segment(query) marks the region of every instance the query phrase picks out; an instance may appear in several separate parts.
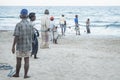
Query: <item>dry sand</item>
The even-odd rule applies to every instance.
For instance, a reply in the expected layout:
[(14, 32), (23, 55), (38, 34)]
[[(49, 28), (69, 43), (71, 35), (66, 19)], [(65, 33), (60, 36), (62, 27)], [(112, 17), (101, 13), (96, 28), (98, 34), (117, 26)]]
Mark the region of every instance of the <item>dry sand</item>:
[[(73, 34), (74, 35), (67, 35), (58, 40), (58, 44), (54, 44), (50, 43), (50, 49), (40, 49), (39, 47), (38, 55), (39, 59), (35, 59), (32, 57), (30, 57), (30, 68), (28, 74), (29, 75), (32, 77), (26, 80), (120, 80), (120, 37), (110, 36), (100, 36), (85, 35), (77, 36)], [(7, 63), (11, 65), (15, 69), (16, 62), (15, 54), (12, 54), (11, 51), (13, 36), (12, 37), (13, 32), (11, 31), (6, 32), (2, 31), (4, 32), (0, 32), (0, 63)], [(23, 80), (24, 70), (23, 68), (24, 62), (23, 60), (19, 78), (9, 77), (7, 77), (7, 76), (10, 71), (11, 70), (0, 70), (0, 80)], [(39, 43), (41, 40), (41, 38), (39, 38)]]

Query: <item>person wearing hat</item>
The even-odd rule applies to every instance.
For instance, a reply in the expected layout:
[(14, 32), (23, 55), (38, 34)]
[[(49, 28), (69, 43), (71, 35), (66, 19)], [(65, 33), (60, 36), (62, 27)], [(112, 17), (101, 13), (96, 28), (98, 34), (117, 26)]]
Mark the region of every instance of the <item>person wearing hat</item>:
[(54, 18), (52, 15), (50, 18), (50, 40), (53, 41), (53, 28), (55, 27)]
[(26, 74), (28, 74), (29, 66), (29, 59), (30, 53), (32, 46), (32, 41), (33, 27), (27, 19), (28, 17), (28, 10), (26, 9), (22, 9), (20, 13), (20, 15), (21, 21), (18, 23), (16, 25), (13, 36), (14, 36), (14, 38), (12, 48), (12, 53), (14, 54), (16, 51), (16, 71), (14, 75), (12, 76), (15, 77), (19, 77), (19, 73), (20, 71), (22, 58), (24, 58), (24, 78), (28, 78), (30, 77)]
[(50, 20), (49, 15), (49, 11), (50, 10), (46, 9), (43, 16), (41, 18), (41, 37), (42, 39), (40, 47), (42, 49), (49, 48), (49, 33), (50, 27), (49, 29), (50, 25)]
[(53, 43), (57, 44), (58, 33), (57, 28), (55, 25), (54, 21), (54, 17), (52, 15), (50, 18), (50, 27), (51, 31), (50, 29), (51, 35), (51, 39)]
[(32, 44), (32, 49), (31, 56), (34, 55), (34, 59), (35, 59), (39, 58), (37, 57), (38, 47), (38, 41), (37, 37), (39, 37), (39, 32), (38, 31), (34, 26), (35, 26), (34, 22), (36, 19), (36, 17), (34, 12), (30, 12), (32, 13), (29, 13), (29, 17), (30, 21), (33, 26), (33, 31), (34, 31), (33, 34), (32, 41), (33, 39)]

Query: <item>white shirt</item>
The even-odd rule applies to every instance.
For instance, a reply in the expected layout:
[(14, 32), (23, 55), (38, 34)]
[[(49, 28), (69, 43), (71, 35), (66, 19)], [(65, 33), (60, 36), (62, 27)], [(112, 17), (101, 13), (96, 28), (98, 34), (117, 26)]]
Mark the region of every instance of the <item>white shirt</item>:
[(65, 19), (66, 18), (62, 17), (60, 19), (60, 24), (64, 24), (65, 23)]
[(48, 15), (45, 15), (41, 17), (41, 31), (45, 31), (48, 30), (48, 29), (50, 25), (50, 20)]
[(52, 30), (55, 26), (55, 25), (54, 21), (50, 21), (50, 27)]

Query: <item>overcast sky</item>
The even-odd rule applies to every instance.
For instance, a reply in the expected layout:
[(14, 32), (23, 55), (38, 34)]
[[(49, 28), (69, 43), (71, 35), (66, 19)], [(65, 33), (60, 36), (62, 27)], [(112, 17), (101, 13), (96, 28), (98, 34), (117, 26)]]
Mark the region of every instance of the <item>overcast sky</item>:
[(0, 2), (0, 6), (4, 5), (7, 6), (15, 6), (13, 5), (22, 6), (120, 6), (120, 0), (1, 0)]

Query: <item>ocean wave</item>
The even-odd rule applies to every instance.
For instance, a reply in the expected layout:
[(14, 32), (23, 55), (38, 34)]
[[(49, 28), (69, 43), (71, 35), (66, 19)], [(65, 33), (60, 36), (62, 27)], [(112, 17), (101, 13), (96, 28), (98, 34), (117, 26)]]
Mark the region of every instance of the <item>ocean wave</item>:
[(16, 18), (18, 17), (12, 16), (0, 16), (0, 18)]
[(90, 21), (93, 23), (120, 23), (119, 21)]

